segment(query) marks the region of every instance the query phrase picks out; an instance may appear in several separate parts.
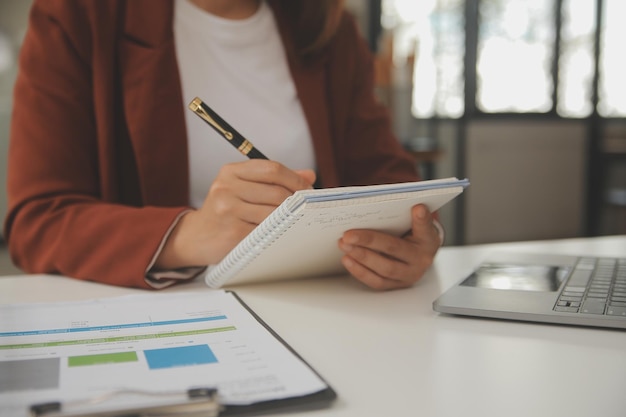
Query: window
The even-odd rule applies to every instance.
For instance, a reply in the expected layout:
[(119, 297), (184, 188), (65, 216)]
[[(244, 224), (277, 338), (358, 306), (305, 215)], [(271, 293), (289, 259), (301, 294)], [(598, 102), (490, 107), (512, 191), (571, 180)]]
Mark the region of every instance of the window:
[(624, 76), (626, 72), (626, 63), (623, 57), (624, 50), (623, 42), (626, 37), (626, 26), (623, 19), (626, 14), (626, 3), (622, 0), (604, 0), (603, 19), (604, 24), (600, 32), (601, 40), (601, 50), (599, 66), (600, 75), (599, 82), (599, 97), (598, 110), (600, 115), (607, 117), (626, 117), (626, 80)]
[(558, 114), (568, 117), (588, 117), (592, 112), (594, 65), (594, 41), (596, 22), (595, 3), (588, 0), (567, 0), (563, 2), (562, 11), (563, 21), (561, 31), (561, 53), (559, 57), (559, 64), (558, 81), (559, 93), (557, 105)]
[(408, 60), (414, 62), (412, 81), (413, 85), (412, 112), (417, 118), (426, 118), (436, 116), (444, 116), (456, 118), (462, 116), (464, 111), (464, 87), (463, 60), (465, 39), (464, 28), (464, 2), (460, 0), (384, 0), (383, 5), (382, 26), (393, 34), (394, 46), (394, 61), (398, 66)]
[(508, 1), (480, 1), (479, 6), (479, 18), (477, 56), (476, 103), (479, 109), (487, 113), (502, 112), (548, 112), (552, 107), (552, 88), (551, 66), (554, 53), (553, 8), (550, 1), (540, 0), (510, 0)]
[[(602, 117), (626, 117), (626, 62), (623, 58), (621, 42), (626, 38), (626, 27), (621, 20), (626, 14), (626, 1), (616, 0), (382, 0), (383, 11), (382, 24), (386, 32), (393, 35), (394, 61), (399, 65), (407, 61), (413, 62), (413, 89), (412, 112), (416, 118), (442, 117), (459, 118), (467, 112), (490, 113), (552, 113), (560, 117), (583, 118), (592, 115), (595, 108)], [(466, 34), (472, 31), (476, 34), (476, 51), (466, 51)], [(465, 54), (471, 59), (466, 62), (474, 66), (475, 72), (464, 67)], [(599, 39), (600, 54), (596, 54), (596, 39)], [(465, 103), (475, 103), (475, 108), (465, 108)], [(474, 8), (478, 11), (475, 16), (466, 11)], [(598, 5), (602, 6), (601, 15), (597, 16)], [(466, 100), (467, 93), (476, 95)]]

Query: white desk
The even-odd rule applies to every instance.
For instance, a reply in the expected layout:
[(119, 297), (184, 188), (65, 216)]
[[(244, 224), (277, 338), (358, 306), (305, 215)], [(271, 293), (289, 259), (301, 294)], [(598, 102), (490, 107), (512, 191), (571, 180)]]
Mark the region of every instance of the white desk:
[[(404, 417), (409, 416), (513, 416), (622, 417), (626, 415), (626, 332), (620, 331), (466, 318), (440, 315), (432, 311), (432, 302), (441, 292), (466, 275), (492, 250), (499, 249), (570, 254), (626, 255), (626, 236), (442, 248), (435, 265), (423, 280), (412, 289), (381, 293), (370, 291), (347, 277), (233, 287), (242, 298), (313, 366), (337, 391), (339, 398), (331, 409), (281, 416), (360, 416)], [(49, 276), (0, 277), (0, 302), (63, 301), (125, 294), (138, 291)], [(199, 281), (164, 291), (209, 290)]]

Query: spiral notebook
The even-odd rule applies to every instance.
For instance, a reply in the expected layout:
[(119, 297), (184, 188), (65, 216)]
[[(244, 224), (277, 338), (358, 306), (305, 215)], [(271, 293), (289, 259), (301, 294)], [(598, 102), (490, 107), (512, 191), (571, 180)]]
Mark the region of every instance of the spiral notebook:
[(376, 230), (402, 236), (411, 227), (410, 208), (419, 203), (425, 204), (431, 211), (435, 211), (460, 194), (469, 184), (468, 179), (447, 178), (434, 180), (366, 186), (343, 187), (297, 191), (278, 207), (228, 254), (221, 262), (208, 268), (205, 277), (206, 284), (212, 288), (247, 283), (339, 274), (345, 271), (340, 261), (342, 254), (337, 245), (338, 240), (346, 230), (360, 228)]

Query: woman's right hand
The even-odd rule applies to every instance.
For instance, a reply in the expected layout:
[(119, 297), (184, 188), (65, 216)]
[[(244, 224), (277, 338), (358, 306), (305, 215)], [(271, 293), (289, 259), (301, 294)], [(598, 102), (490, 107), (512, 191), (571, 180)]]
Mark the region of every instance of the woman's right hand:
[(174, 269), (182, 267), (211, 265), (218, 262), (279, 205), (297, 190), (310, 189), (315, 181), (315, 173), (311, 170), (294, 171), (275, 161), (255, 159), (237, 163), (227, 164), (222, 167), (212, 185), (200, 209), (188, 212), (179, 220), (166, 242), (154, 265), (157, 269)]

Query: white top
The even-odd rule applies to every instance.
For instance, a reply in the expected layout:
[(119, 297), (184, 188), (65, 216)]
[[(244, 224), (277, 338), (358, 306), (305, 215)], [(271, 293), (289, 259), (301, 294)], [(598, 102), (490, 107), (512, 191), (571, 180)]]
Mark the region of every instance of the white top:
[(174, 35), (181, 80), (189, 147), (191, 206), (197, 208), (201, 206), (213, 181), (222, 165), (247, 159), (186, 107), (196, 97), (200, 98), (269, 158), (280, 162), (293, 169), (314, 169), (316, 165), (310, 132), (289, 70), (285, 53), (272, 11), (263, 0), (255, 15), (242, 20), (229, 20), (212, 15), (197, 7), (187, 0), (175, 1)]

